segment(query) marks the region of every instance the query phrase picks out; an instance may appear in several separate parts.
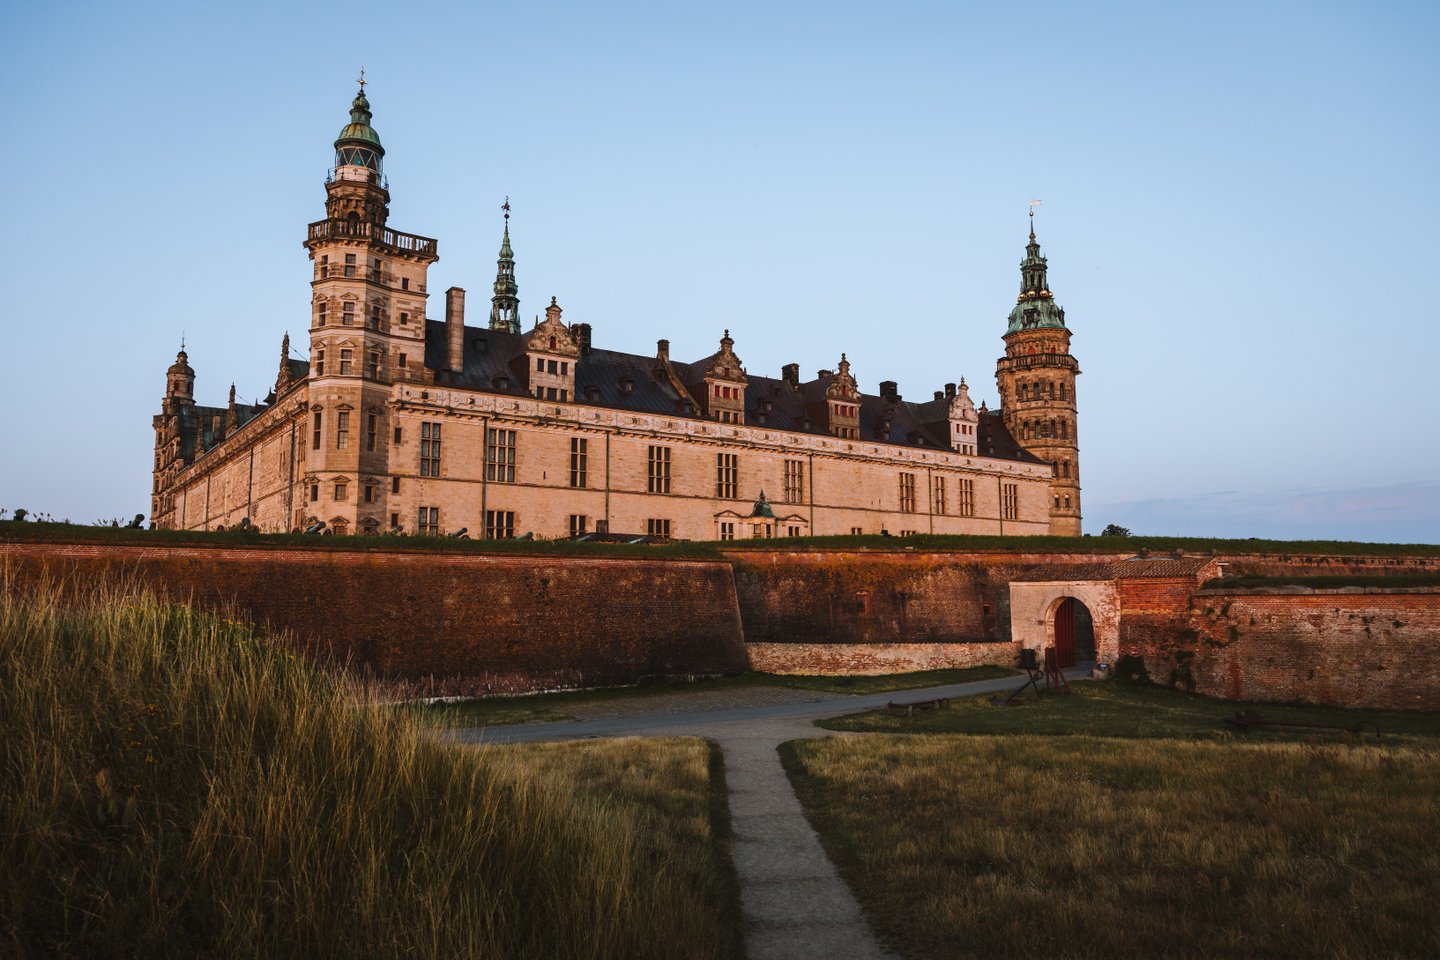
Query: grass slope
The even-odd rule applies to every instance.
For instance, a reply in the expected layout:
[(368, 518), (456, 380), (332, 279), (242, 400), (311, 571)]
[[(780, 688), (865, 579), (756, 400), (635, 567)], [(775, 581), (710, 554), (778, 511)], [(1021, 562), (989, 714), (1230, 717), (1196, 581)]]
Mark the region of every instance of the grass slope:
[(808, 815), (879, 933), (907, 957), (1284, 958), (1434, 957), (1440, 954), (1440, 916), (1432, 903), (1440, 884), (1440, 751), (1435, 746), (1255, 745), (1085, 737), (877, 737), (802, 741), (781, 750)]
[(1142, 548), (1161, 553), (1180, 549), (1193, 553), (1247, 554), (1440, 557), (1440, 544), (1396, 544), (1343, 541), (1285, 541), (1157, 536), (1097, 537), (954, 535), (921, 534), (904, 539), (874, 535), (741, 540), (721, 542), (686, 541), (654, 546), (550, 540), (521, 541), (472, 540), (411, 536), (315, 536), (247, 531), (139, 531), (79, 524), (0, 521), (0, 540), (73, 542), (163, 544), (299, 546), (314, 549), (328, 549), (454, 553), (644, 557), (682, 559), (717, 559), (750, 551), (872, 550), (876, 551), (1025, 552), (1043, 554), (1133, 553)]
[(412, 716), (360, 706), (346, 687), (271, 646), (244, 626), (149, 598), (105, 593), (62, 605), (54, 592), (24, 592), (0, 573), (0, 955), (19, 957), (503, 957), (507, 958), (728, 957), (738, 956), (733, 882), (714, 820), (713, 756), (703, 743), (621, 743), (529, 752), (464, 749), (438, 743)]

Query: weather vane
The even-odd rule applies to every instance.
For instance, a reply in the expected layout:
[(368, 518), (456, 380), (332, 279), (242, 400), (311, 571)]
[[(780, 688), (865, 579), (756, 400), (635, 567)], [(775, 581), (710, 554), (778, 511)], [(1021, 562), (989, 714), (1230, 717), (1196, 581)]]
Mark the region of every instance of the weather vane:
[(358, 80), (361, 91), (363, 94), (364, 87), (367, 82), (365, 78), (365, 70), (362, 64), (360, 69), (359, 78)]
[(508, 195), (507, 195), (501, 209), (504, 211), (504, 218), (506, 221), (508, 227), (508, 221), (510, 214), (511, 207), (509, 203)]
[(1031, 199), (1029, 202), (1029, 216), (1033, 219), (1035, 211), (1035, 208), (1041, 205), (1042, 201), (1038, 199)]

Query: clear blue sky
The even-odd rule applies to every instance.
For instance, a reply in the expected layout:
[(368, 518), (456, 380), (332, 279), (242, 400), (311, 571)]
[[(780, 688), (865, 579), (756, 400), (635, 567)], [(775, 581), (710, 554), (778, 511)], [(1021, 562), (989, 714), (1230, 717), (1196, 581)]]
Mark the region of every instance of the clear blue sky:
[(139, 4), (6, 4), (0, 14), (0, 181), (7, 189), (0, 249), (3, 337), (0, 503), (84, 521), (148, 511), (155, 411), (183, 328), (202, 402), (222, 403), (232, 378), (246, 400), (268, 391), (286, 329), (304, 346), (311, 272), (301, 243), (306, 223), (322, 216), (323, 180), (362, 63), (387, 157), (394, 227), (440, 239), (431, 290), (464, 285), (482, 312), (499, 238), (498, 204), (509, 194), (524, 316), (557, 295), (568, 320), (591, 322), (597, 345), (648, 353), (665, 336), (680, 359), (706, 355), (727, 326), (750, 370), (773, 374), (793, 360), (809, 374), (847, 352), (865, 390), (891, 378), (913, 399), (963, 376), (994, 405), (994, 363), (1017, 288), (1027, 200), (1041, 197), (1037, 228), (1084, 372), (1079, 391), (1086, 530), (1121, 522), (1137, 532), (1440, 541), (1434, 285), (1440, 200), (1440, 5), (1432, 3), (976, 4)]

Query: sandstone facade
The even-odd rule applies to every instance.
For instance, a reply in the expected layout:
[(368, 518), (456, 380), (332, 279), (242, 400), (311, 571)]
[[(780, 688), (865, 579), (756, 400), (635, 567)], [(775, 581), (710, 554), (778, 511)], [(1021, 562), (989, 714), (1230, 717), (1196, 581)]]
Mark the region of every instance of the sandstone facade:
[(652, 356), (597, 349), (588, 323), (565, 323), (555, 298), (532, 331), (519, 332), (515, 261), (506, 222), (487, 327), (466, 326), (465, 290), (447, 290), (443, 320), (427, 320), (428, 268), (438, 257), (436, 241), (388, 226), (390, 194), (382, 170), (383, 153), (363, 88), (336, 143), (336, 166), (327, 178), (326, 218), (309, 225), (305, 245), (313, 264), (309, 362), (291, 359), (287, 334), (273, 393), (259, 404), (216, 407), (195, 404), (195, 373), (183, 349), (170, 370), (157, 430), (152, 520), (162, 528), (295, 530), (320, 525), (333, 533), (567, 537), (605, 532), (700, 540), (868, 533), (1081, 533), (1074, 386), (1078, 368), (1069, 352), (1069, 332), (1057, 318), (1033, 232), (1022, 272), (1022, 303), (997, 372), (1003, 410), (976, 409), (963, 379), (922, 402), (905, 401), (887, 380), (876, 395), (860, 392), (847, 357), (805, 381), (794, 363), (774, 378), (747, 372), (726, 330), (714, 355), (689, 363), (673, 359), (663, 339)]

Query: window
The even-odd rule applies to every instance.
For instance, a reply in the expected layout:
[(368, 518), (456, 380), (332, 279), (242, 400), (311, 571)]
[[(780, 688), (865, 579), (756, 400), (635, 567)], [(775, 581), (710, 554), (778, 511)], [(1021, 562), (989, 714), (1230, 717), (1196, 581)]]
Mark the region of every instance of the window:
[(492, 481), (510, 483), (515, 482), (516, 450), (516, 432), (512, 430), (494, 429), (487, 429), (486, 438), (486, 479)]
[(803, 461), (797, 460), (785, 460), (784, 465), (784, 503), (804, 503), (804, 488)]
[(899, 476), (899, 496), (901, 512), (910, 513), (916, 512), (915, 474), (902, 471)]
[(327, 317), (327, 302), (322, 300), (318, 303), (317, 312), (317, 322), (320, 327), (326, 325)]
[(381, 261), (377, 258), (370, 259), (370, 266), (368, 275), (368, 279), (378, 282), (381, 277)]
[(1061, 476), (1065, 478), (1070, 478), (1070, 465), (1069, 461), (1061, 461)]
[(401, 290), (409, 290), (409, 278), (401, 278)]
[(371, 328), (378, 329), (381, 319), (381, 307), (378, 301), (371, 304), (370, 323)]
[(548, 374), (558, 374), (558, 362), (552, 359), (547, 361), (546, 365)]
[(1060, 430), (1059, 437), (1068, 439), (1069, 433), (1068, 422), (1062, 419), (1059, 424)]
[(402, 440), (402, 428), (399, 426), (395, 426), (393, 432), (393, 443), (399, 445)]
[(312, 483), (310, 486), (310, 496), (309, 498), (311, 502), (318, 502), (319, 498), (319, 483)]
[(863, 527), (850, 527), (850, 535), (856, 536), (863, 535)]
[(946, 480), (943, 476), (933, 477), (932, 504), (933, 513), (943, 515), (947, 513), (946, 490)]
[(373, 503), (375, 499), (375, 487), (373, 483), (367, 483), (364, 489), (364, 502), (369, 503)]
[(397, 477), (392, 477), (392, 481), (391, 485), (392, 493), (398, 494), (400, 491), (400, 477), (396, 476)]
[(1071, 499), (1069, 495), (1064, 495), (1064, 508), (1069, 509), (1071, 505)]
[(1002, 518), (1013, 520), (1018, 518), (1018, 484), (1002, 484)]
[(717, 454), (717, 467), (716, 494), (717, 498), (734, 499), (738, 497), (738, 456), (734, 454), (722, 454)]
[(324, 376), (325, 368), (325, 352), (323, 349), (316, 352), (316, 370), (317, 376)]
[(798, 526), (791, 525), (787, 527), (787, 536), (792, 537), (797, 537), (801, 536), (801, 528)]
[(399, 323), (403, 326), (408, 325), (408, 312), (399, 312)]
[(544, 358), (537, 358), (536, 363), (536, 368), (537, 372), (544, 372)]
[(342, 309), (342, 324), (348, 326), (353, 324), (355, 303), (351, 302), (344, 302)]
[(420, 476), (425, 477), (440, 477), (441, 439), (441, 423), (423, 422), (420, 449)]
[(485, 538), (490, 539), (514, 539), (514, 513), (510, 511), (486, 511), (485, 518)]
[(390, 515), (390, 525), (392, 529), (399, 527), (399, 514), (393, 511)]
[(336, 430), (336, 449), (348, 449), (348, 441), (349, 411), (341, 411), (337, 413)]
[(329, 258), (328, 255), (322, 255), (320, 259), (320, 277), (324, 278), (328, 277), (328, 262)]
[(647, 532), (648, 536), (670, 538), (671, 523), (670, 519), (647, 519)]
[(407, 355), (403, 353), (398, 354), (398, 367), (402, 369), (406, 368), (407, 364)]
[(1067, 385), (1062, 382), (1059, 387), (1059, 399), (1063, 400), (1067, 399)]
[(369, 353), (368, 366), (368, 377), (372, 379), (379, 379), (379, 367), (380, 353), (373, 351)]
[(344, 277), (355, 277), (356, 254), (345, 254)]
[(374, 452), (376, 448), (378, 428), (378, 415), (374, 414), (367, 414), (367, 424), (366, 447), (367, 452)]
[(734, 522), (721, 522), (719, 525), (719, 537), (721, 541), (735, 540)]
[(348, 349), (341, 349), (340, 354), (340, 375), (350, 375), (352, 366), (352, 350)]
[(568, 519), (569, 523), (569, 534), (572, 538), (586, 534), (588, 531), (588, 517), (581, 515), (570, 515)]
[(1054, 503), (1054, 508), (1058, 509), (1060, 506), (1060, 502), (1061, 498), (1058, 494), (1053, 497)]
[(975, 511), (974, 490), (974, 479), (958, 479), (959, 505), (959, 515), (964, 516), (973, 516)]
[(348, 500), (348, 485), (346, 481), (335, 481), (333, 499), (336, 501), (344, 501)]
[(559, 371), (561, 375), (568, 375), (568, 361), (562, 361), (560, 364), (560, 371)]
[(316, 450), (320, 450), (322, 441), (321, 435), (322, 429), (322, 411), (315, 411), (313, 415), (313, 442), (312, 449)]
[(648, 449), (647, 492), (666, 494), (670, 493), (671, 468), (671, 448), (664, 446), (650, 445)]
[(418, 510), (418, 531), (421, 536), (437, 536), (440, 532), (438, 517), (438, 507), (432, 507), (420, 506)]
[(752, 538), (757, 539), (768, 538), (770, 535), (770, 524), (755, 524), (752, 529)]
[(570, 471), (569, 485), (574, 488), (583, 488), (587, 486), (588, 457), (588, 440), (581, 438), (571, 438)]

